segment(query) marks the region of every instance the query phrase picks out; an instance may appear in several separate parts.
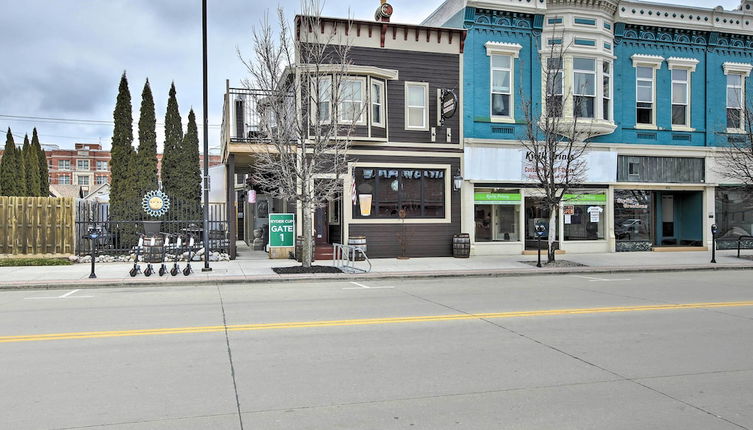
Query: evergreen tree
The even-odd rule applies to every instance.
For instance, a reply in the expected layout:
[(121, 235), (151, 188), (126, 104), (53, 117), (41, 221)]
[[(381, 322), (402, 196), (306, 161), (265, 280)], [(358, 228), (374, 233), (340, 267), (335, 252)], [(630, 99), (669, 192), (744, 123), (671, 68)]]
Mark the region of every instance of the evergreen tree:
[(38, 158), (39, 182), (39, 186), (38, 195), (42, 197), (49, 197), (49, 170), (45, 152), (42, 149), (39, 140), (36, 128), (34, 128), (33, 131), (31, 144), (34, 148)]
[(23, 149), (23, 155), (25, 162), (26, 183), (27, 189), (26, 195), (33, 197), (40, 197), (40, 176), (38, 158), (35, 147), (29, 143), (28, 136), (25, 136), (25, 139)]
[(199, 155), (199, 141), (198, 132), (195, 115), (191, 108), (188, 119), (187, 132), (182, 142), (181, 149), (180, 177), (182, 178), (180, 192), (180, 198), (188, 204), (191, 215), (196, 219), (201, 219), (201, 175)]
[(142, 97), (138, 127), (139, 147), (138, 145), (137, 165), (133, 167), (138, 173), (138, 195), (142, 196), (151, 190), (155, 190), (158, 186), (157, 173), (157, 152), (155, 108), (152, 93), (148, 79), (147, 79), (142, 92)]
[(27, 169), (26, 154), (30, 145), (29, 142), (28, 135), (25, 135), (23, 149), (15, 148), (15, 155), (17, 171), (17, 196), (28, 196), (27, 174), (26, 176)]
[(113, 220), (131, 220), (136, 213), (133, 209), (140, 207), (140, 202), (135, 201), (136, 191), (132, 169), (134, 165), (131, 160), (135, 156), (132, 144), (133, 138), (132, 121), (132, 111), (131, 100), (126, 73), (124, 72), (120, 81), (118, 94), (113, 115), (114, 119), (114, 128), (113, 132), (110, 164), (111, 172), (110, 215)]
[(185, 178), (181, 177), (180, 164), (181, 166), (183, 134), (182, 123), (177, 102), (175, 86), (173, 82), (170, 89), (165, 118), (165, 138), (161, 171), (161, 175), (164, 192), (172, 199), (179, 200), (181, 197), (181, 183)]
[(5, 196), (16, 196), (20, 194), (18, 190), (17, 172), (18, 170), (16, 163), (16, 148), (12, 133), (9, 127), (6, 136), (6, 142), (2, 159), (0, 162), (0, 195)]

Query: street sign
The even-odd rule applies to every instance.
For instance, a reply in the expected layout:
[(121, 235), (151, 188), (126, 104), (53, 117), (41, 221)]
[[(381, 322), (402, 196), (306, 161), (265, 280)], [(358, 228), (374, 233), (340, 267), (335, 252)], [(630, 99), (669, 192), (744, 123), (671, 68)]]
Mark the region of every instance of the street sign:
[(295, 233), (295, 219), (294, 214), (269, 214), (269, 247), (294, 247)]

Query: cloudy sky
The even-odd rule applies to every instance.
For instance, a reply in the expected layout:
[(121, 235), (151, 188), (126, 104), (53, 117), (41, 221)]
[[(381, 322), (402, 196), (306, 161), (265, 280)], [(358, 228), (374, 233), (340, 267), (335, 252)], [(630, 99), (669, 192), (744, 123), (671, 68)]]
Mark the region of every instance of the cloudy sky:
[[(193, 0), (0, 0), (0, 53), (3, 65), (0, 69), (0, 130), (11, 128), (17, 140), (37, 126), (42, 142), (71, 148), (74, 142), (101, 143), (109, 149), (112, 127), (112, 115), (120, 74), (127, 71), (134, 107), (134, 122), (138, 117), (141, 90), (148, 77), (155, 97), (158, 122), (163, 122), (167, 95), (171, 81), (175, 81), (181, 112), (185, 119), (191, 106), (201, 122), (202, 90), (201, 33), (201, 1)], [(208, 0), (210, 146), (218, 148), (223, 94), (227, 78), (234, 87), (246, 75), (236, 53), (237, 47), (244, 53), (250, 52), (250, 32), (268, 10), (280, 4), (291, 16), (299, 9), (300, 0)], [(328, 0), (322, 4), (326, 16), (347, 16), (349, 11), (357, 19), (372, 19), (379, 0)], [(395, 22), (418, 23), (440, 4), (443, 0), (392, 0)], [(711, 7), (719, 4), (730, 10), (739, 4), (739, 0), (665, 0), (665, 2)], [(161, 142), (163, 134), (158, 124), (158, 137)]]

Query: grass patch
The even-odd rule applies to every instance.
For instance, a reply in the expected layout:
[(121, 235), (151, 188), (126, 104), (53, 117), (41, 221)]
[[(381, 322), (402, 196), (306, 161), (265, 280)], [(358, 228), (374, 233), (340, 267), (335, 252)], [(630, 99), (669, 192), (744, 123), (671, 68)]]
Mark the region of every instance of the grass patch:
[(72, 264), (70, 260), (59, 258), (5, 258), (0, 260), (0, 267), (36, 266), (64, 266)]

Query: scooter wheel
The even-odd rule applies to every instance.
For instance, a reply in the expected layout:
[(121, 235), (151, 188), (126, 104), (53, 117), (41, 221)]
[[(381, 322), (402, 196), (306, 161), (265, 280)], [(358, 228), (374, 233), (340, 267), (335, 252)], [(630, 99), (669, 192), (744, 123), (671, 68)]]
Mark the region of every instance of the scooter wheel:
[(191, 272), (191, 271), (190, 267), (185, 267), (187, 268), (184, 268), (183, 272), (184, 276), (189, 276)]
[(174, 267), (170, 270), (170, 274), (173, 276), (175, 276), (181, 271), (177, 268), (179, 267)]
[(165, 275), (167, 272), (166, 266), (164, 265), (162, 265), (159, 270), (159, 272), (158, 272), (160, 277)]
[(132, 268), (129, 272), (129, 273), (131, 277), (135, 277), (136, 276), (138, 272), (136, 268)]
[(149, 267), (144, 271), (144, 275), (147, 277), (151, 276), (152, 272), (153, 274), (153, 269), (150, 267)]

